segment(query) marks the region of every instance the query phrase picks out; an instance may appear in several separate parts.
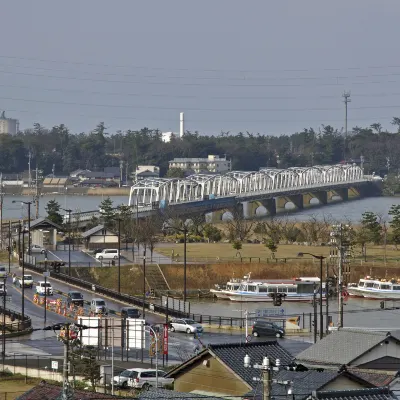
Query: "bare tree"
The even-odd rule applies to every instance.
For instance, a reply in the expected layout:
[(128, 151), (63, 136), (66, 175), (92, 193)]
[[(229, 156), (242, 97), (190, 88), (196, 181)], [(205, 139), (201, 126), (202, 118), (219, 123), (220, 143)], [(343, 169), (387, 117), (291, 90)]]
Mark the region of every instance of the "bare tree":
[(136, 231), (136, 238), (138, 245), (142, 245), (146, 252), (147, 247), (150, 251), (151, 257), (151, 262), (153, 259), (153, 253), (155, 246), (159, 241), (159, 235), (161, 234), (162, 226), (162, 219), (157, 215), (153, 215), (138, 221), (135, 231)]
[(228, 236), (231, 241), (239, 240), (241, 242), (245, 241), (249, 236), (252, 232), (257, 222), (254, 220), (245, 219), (242, 211), (241, 207), (235, 207), (232, 211), (231, 209), (232, 218), (226, 220), (226, 223), (228, 231)]

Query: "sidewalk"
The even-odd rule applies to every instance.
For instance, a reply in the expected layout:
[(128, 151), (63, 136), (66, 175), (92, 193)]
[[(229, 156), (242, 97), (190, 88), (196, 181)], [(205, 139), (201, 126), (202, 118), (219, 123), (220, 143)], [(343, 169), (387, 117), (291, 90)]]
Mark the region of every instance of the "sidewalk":
[[(141, 264), (143, 261), (144, 248), (140, 244), (139, 253), (136, 245), (134, 248), (134, 257), (132, 251), (132, 247), (128, 250), (121, 250), (121, 255), (129, 261)], [(153, 251), (153, 256), (151, 261), (150, 251), (147, 248), (146, 253), (146, 263), (169, 264), (180, 264), (171, 260), (171, 257), (166, 256), (155, 251)]]

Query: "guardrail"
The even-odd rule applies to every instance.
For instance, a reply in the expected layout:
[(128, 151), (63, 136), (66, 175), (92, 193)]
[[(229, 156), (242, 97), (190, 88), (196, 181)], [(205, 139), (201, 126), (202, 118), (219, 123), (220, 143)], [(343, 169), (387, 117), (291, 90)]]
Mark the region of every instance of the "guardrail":
[(28, 315), (24, 315), (24, 319), (22, 319), (22, 314), (20, 313), (6, 308), (0, 307), (0, 314), (4, 314), (9, 317), (12, 321), (17, 320), (15, 322), (7, 323), (6, 323), (5, 327), (6, 331), (11, 332), (17, 332), (26, 330), (32, 327), (31, 319)]
[[(143, 300), (142, 298), (118, 292), (118, 291), (95, 284), (78, 278), (72, 277), (62, 273), (55, 273), (54, 271), (50, 271), (50, 276), (63, 282), (77, 286), (87, 290), (92, 291), (95, 287), (95, 293), (110, 297), (113, 299), (140, 307), (143, 307)], [(144, 304), (145, 309), (154, 312), (162, 314), (166, 314), (172, 317), (182, 318), (189, 317), (190, 313), (190, 302), (187, 310), (181, 310), (171, 309), (161, 305), (152, 303), (149, 301), (145, 301)], [(43, 273), (45, 270), (43, 264), (36, 264), (36, 261), (32, 263), (25, 262), (25, 268), (30, 269), (39, 273)]]

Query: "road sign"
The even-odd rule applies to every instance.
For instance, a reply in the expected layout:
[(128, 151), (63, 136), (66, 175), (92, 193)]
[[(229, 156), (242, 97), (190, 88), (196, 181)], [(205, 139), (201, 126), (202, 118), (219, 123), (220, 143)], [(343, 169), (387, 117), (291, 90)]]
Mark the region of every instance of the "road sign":
[(265, 309), (257, 309), (255, 313), (257, 318), (266, 317), (277, 317), (284, 316), (285, 314), (285, 309), (283, 308), (269, 308)]
[(58, 368), (58, 361), (52, 361), (51, 364), (51, 368), (55, 370), (59, 369)]

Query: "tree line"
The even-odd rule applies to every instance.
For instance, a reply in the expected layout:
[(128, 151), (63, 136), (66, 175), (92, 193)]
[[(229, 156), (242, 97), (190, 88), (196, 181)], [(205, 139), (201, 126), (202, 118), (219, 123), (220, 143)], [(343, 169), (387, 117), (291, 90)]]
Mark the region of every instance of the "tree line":
[(159, 165), (162, 177), (167, 173), (168, 161), (176, 157), (205, 157), (209, 154), (225, 155), (232, 160), (232, 170), (257, 170), (261, 167), (274, 167), (285, 168), (295, 166), (307, 166), (338, 163), (344, 160), (358, 160), (364, 155), (366, 172), (381, 174), (396, 171), (400, 168), (400, 118), (393, 118), (392, 124), (398, 128), (396, 132), (384, 131), (379, 123), (366, 127), (354, 127), (346, 137), (342, 130), (329, 125), (323, 125), (317, 129), (307, 128), (295, 133), (276, 136), (247, 132), (232, 133), (222, 132), (207, 136), (194, 132), (187, 131), (183, 138), (173, 137), (170, 142), (164, 143), (161, 139), (161, 130), (147, 128), (114, 132), (109, 132), (102, 121), (92, 131), (73, 134), (64, 123), (48, 129), (36, 122), (32, 128), (19, 132), (15, 135), (1, 135), (0, 140), (0, 173), (20, 173), (28, 168), (29, 153), (32, 158), (32, 166), (43, 170), (45, 175), (51, 173), (54, 164), (56, 174), (67, 174), (78, 168), (100, 170), (108, 166), (118, 166), (122, 160), (131, 172), (137, 165)]

